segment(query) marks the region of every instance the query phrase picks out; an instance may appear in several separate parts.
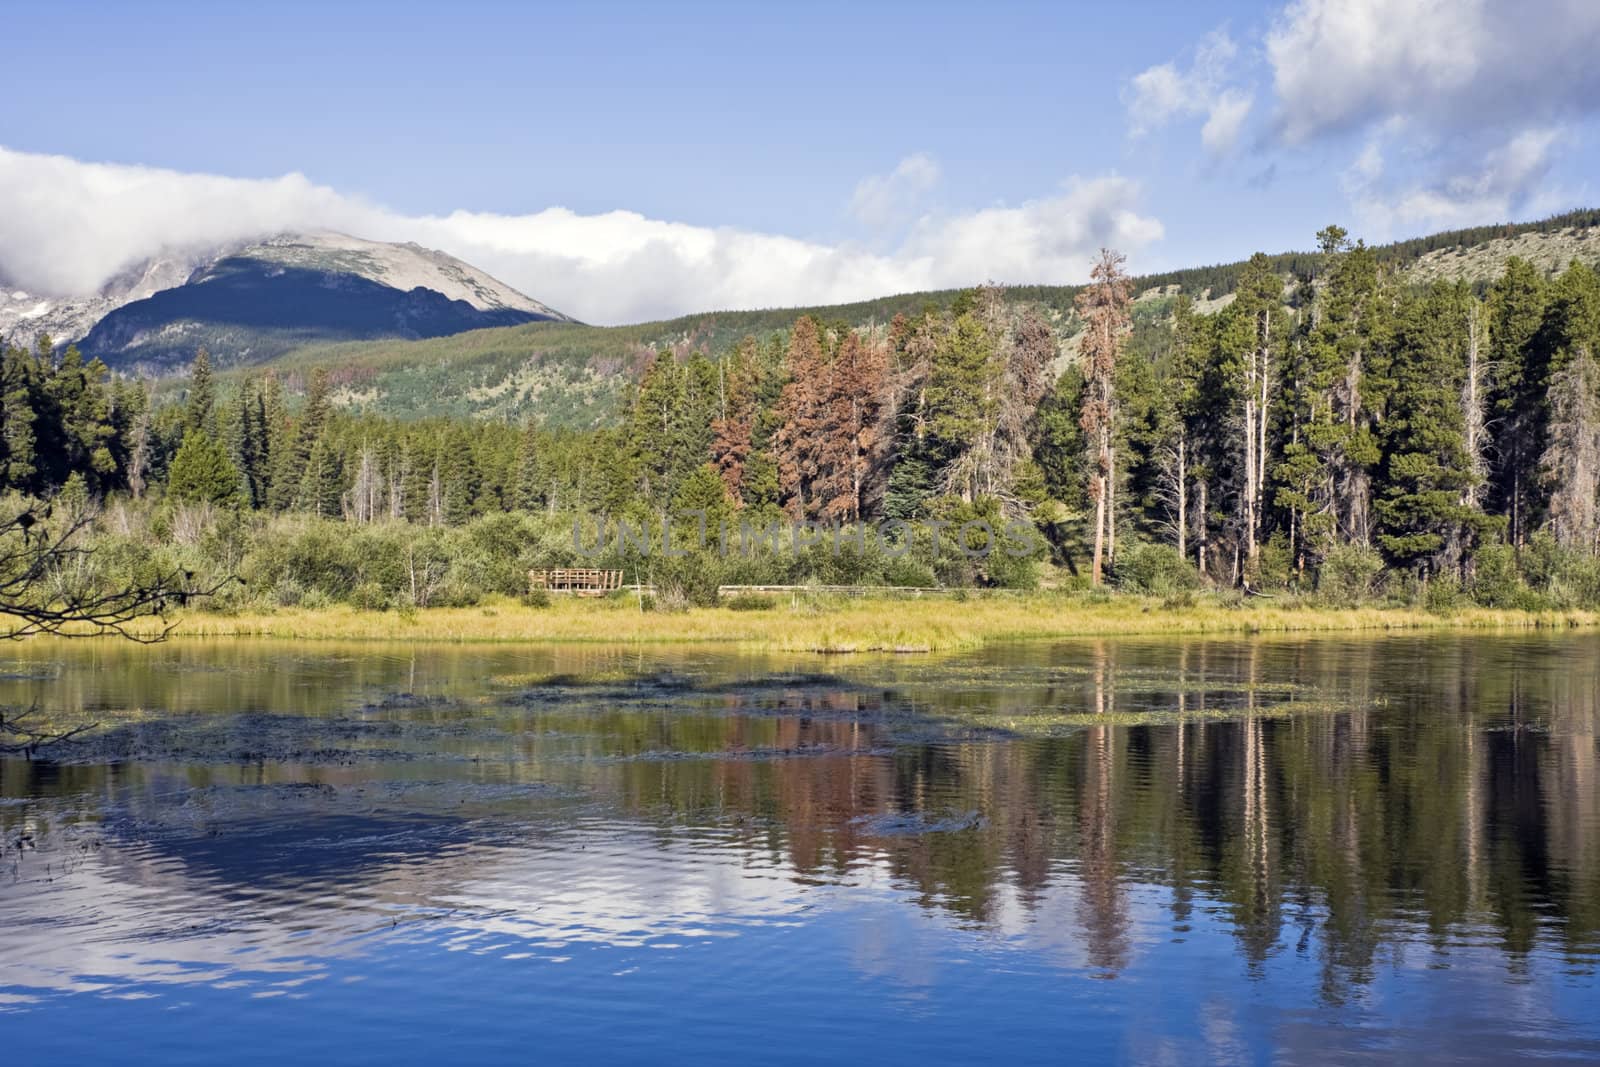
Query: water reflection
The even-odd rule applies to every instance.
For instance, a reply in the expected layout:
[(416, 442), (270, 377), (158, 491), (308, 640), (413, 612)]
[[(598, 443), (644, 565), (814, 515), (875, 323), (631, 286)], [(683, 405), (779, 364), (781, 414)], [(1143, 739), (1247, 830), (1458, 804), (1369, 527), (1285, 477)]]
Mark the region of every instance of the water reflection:
[[(1537, 1053), (1600, 1055), (1600, 1028), (1587, 1010), (1600, 954), (1600, 794), (1595, 777), (1600, 668), (1593, 636), (1540, 638), (1078, 643), (1010, 647), (944, 660), (787, 660), (719, 653), (595, 649), (338, 649), (308, 653), (272, 645), (28, 646), (0, 670), (0, 700), (103, 720), (107, 729), (63, 762), (0, 761), (0, 1005), (35, 1015), (128, 996), (304, 998), (349, 1020), (348, 983), (388, 979), (389, 1010), (419, 1012), (417, 974), (448, 974), (483, 1007), (524, 995), (563, 965), (583, 972), (538, 995), (578, 1019), (632, 981), (667, 983), (618, 1024), (620, 1039), (763, 990), (805, 992), (859, 1024), (830, 1030), (842, 1053), (899, 1019), (944, 1052), (1006, 1021), (1009, 1047), (1047, 1049), (1064, 1036), (1130, 1059), (1224, 1059), (1449, 1048), (1470, 1059)], [(453, 962), (467, 957), (521, 969), (506, 989)], [(1449, 1040), (1414, 1028), (1417, 1012), (1451, 1028)], [(723, 1019), (699, 1050), (738, 1036)], [(550, 1019), (480, 1039), (514, 1040)]]

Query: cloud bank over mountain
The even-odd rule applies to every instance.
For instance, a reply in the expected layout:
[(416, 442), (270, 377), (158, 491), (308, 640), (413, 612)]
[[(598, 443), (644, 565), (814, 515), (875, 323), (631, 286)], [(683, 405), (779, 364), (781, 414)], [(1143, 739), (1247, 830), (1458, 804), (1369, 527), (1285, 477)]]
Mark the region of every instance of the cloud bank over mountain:
[[(1085, 278), (1091, 258), (1103, 244), (1136, 254), (1163, 235), (1162, 223), (1139, 209), (1139, 184), (1117, 175), (1074, 177), (1039, 198), (957, 214), (925, 214), (903, 226), (893, 246), (830, 243), (765, 232), (678, 223), (621, 210), (583, 216), (560, 206), (521, 216), (459, 210), (440, 215), (406, 215), (293, 174), (272, 178), (235, 178), (0, 149), (0, 198), (9, 208), (0, 218), (0, 272), (10, 284), (55, 297), (93, 292), (118, 272), (169, 249), (201, 249), (280, 232), (334, 230), (382, 241), (412, 241), (450, 253), (581, 319), (599, 324), (638, 321), (706, 309), (736, 309), (848, 301), (903, 291), (970, 285), (984, 281), (1062, 283)], [(885, 198), (909, 183), (923, 189), (938, 179), (937, 163), (917, 155), (886, 178), (865, 180), (855, 206), (858, 213), (884, 218), (894, 213)]]

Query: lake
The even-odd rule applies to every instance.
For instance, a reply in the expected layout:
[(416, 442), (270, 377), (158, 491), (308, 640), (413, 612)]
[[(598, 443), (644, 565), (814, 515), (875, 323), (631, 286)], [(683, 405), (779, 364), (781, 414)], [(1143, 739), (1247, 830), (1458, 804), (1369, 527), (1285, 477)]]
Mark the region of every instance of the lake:
[(34, 760), (0, 758), (0, 1015), (7, 1063), (563, 1062), (868, 1060), (884, 1064), (963, 1060), (1195, 1063), (1600, 1060), (1600, 634), (1078, 641), (1005, 645), (951, 656), (822, 657), (647, 646), (408, 646), (270, 642), (28, 643), (0, 648), (0, 705), (99, 729)]

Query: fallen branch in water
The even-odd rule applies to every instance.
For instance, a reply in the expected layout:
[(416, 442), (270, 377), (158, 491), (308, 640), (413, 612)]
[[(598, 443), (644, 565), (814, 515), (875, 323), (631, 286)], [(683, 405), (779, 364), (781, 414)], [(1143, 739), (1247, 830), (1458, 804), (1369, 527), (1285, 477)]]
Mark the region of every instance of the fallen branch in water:
[[(8, 715), (6, 711), (0, 709), (0, 754), (12, 755), (23, 754), (29, 759), (33, 759), (40, 748), (68, 741), (80, 735), (99, 727), (99, 722), (80, 725), (64, 731), (54, 732), (34, 728), (26, 721), (38, 713), (39, 707), (35, 703), (29, 709), (18, 714)], [(5, 740), (17, 738), (22, 740)]]

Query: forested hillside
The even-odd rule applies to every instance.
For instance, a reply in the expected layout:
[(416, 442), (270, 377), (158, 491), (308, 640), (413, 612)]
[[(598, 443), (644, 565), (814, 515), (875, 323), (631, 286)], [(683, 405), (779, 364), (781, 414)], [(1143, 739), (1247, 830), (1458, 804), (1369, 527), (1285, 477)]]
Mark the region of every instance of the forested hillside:
[[(802, 314), (830, 324), (860, 329), (885, 326), (897, 315), (918, 316), (929, 304), (946, 310), (959, 295), (957, 290), (895, 295), (848, 305), (696, 314), (662, 322), (606, 328), (555, 322), (469, 332), (423, 341), (391, 340), (304, 347), (265, 363), (283, 379), (296, 403), (314, 367), (327, 367), (337, 406), (406, 418), (471, 416), (518, 421), (531, 415), (547, 426), (591, 428), (612, 423), (618, 417), (626, 390), (657, 349), (670, 348), (683, 357), (697, 350), (720, 358), (747, 336), (767, 339), (788, 329)], [(1466, 280), (1481, 292), (1515, 255), (1546, 271), (1564, 269), (1573, 259), (1600, 263), (1600, 212), (1588, 209), (1537, 222), (1453, 231), (1373, 248), (1376, 263), (1397, 283), (1425, 284), (1437, 279)], [(1132, 292), (1147, 301), (1164, 294), (1189, 296), (1201, 309), (1214, 310), (1233, 294), (1247, 264), (1238, 262), (1135, 277)], [(1012, 286), (1003, 291), (1006, 302), (1034, 307), (1051, 322), (1062, 342), (1063, 360), (1075, 353), (1077, 286)], [(1268, 266), (1286, 280), (1286, 295), (1318, 269), (1319, 252), (1269, 255)], [(169, 380), (162, 385), (168, 392), (179, 384)]]
[[(627, 380), (618, 417), (578, 430), (566, 415), (550, 419), (396, 418), (340, 404), (363, 386), (309, 359), (219, 384), (202, 352), (179, 400), (167, 404), (73, 352), (8, 350), (3, 363), (3, 482), (11, 494), (104, 504), (102, 528), (131, 567), (176, 552), (194, 566), (246, 573), (251, 596), (291, 602), (312, 594), (380, 605), (519, 591), (523, 567), (574, 562), (573, 516), (661, 519), (692, 509), (734, 525), (788, 518), (847, 527), (890, 520), (1027, 521), (1039, 534), (1033, 559), (962, 556), (935, 532), (898, 557), (873, 544), (727, 560), (710, 551), (673, 564), (607, 548), (610, 562), (694, 590), (733, 580), (1005, 585), (1101, 582), (1172, 595), (1201, 586), (1352, 602), (1376, 595), (1444, 603), (1467, 596), (1489, 605), (1600, 604), (1600, 275), (1580, 261), (1555, 272), (1513, 257), (1490, 282), (1418, 281), (1396, 259), (1328, 227), (1287, 279), (1273, 258), (1258, 254), (1229, 276), (1231, 301), (1199, 303), (1180, 287), (1145, 296), (1109, 253), (1068, 307), (997, 287), (960, 292), (943, 301), (726, 317), (750, 329), (719, 351), (727, 321), (674, 345), (648, 344), (645, 326), (616, 331), (606, 376)], [(521, 329), (569, 332), (576, 367), (587, 328), (562, 323)], [(397, 376), (416, 375), (419, 396), (441, 384), (395, 355)], [(511, 358), (486, 342), (478, 359)]]

